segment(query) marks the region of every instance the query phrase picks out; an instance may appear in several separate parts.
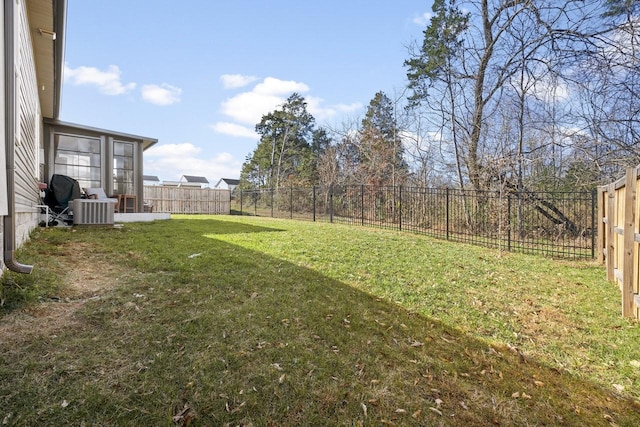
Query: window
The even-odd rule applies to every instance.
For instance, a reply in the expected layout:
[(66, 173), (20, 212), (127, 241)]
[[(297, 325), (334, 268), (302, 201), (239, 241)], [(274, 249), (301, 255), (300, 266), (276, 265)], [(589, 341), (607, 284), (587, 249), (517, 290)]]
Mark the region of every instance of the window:
[(115, 194), (135, 194), (134, 187), (134, 143), (114, 141), (113, 146), (113, 188)]
[(68, 176), (75, 179), (79, 182), (81, 188), (90, 187), (101, 187), (101, 140), (96, 138), (92, 138), (60, 134), (56, 134), (54, 140), (55, 148), (54, 173)]

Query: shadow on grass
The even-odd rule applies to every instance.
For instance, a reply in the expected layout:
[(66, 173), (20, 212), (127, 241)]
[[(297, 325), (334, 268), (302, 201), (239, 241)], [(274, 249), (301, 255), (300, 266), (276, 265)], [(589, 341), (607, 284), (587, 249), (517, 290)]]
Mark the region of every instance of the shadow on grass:
[[(633, 402), (614, 396), (603, 387), (529, 360), (506, 348), (496, 348), (435, 319), (419, 315), (324, 276), (319, 272), (215, 239), (215, 234), (276, 231), (272, 229), (216, 220), (175, 220), (169, 224), (176, 236), (194, 236), (185, 242), (167, 241), (162, 246), (166, 258), (180, 259), (159, 272), (156, 263), (144, 255), (145, 248), (134, 243), (153, 234), (160, 224), (133, 226), (125, 231), (135, 236), (128, 245), (115, 230), (99, 230), (92, 236), (85, 229), (68, 235), (70, 240), (98, 240), (108, 248), (120, 245), (108, 258), (135, 268), (138, 274), (113, 277), (123, 284), (104, 298), (88, 301), (76, 317), (78, 322), (52, 336), (31, 339), (18, 348), (9, 345), (0, 350), (0, 402), (11, 424), (79, 424), (86, 420), (99, 424), (171, 425), (188, 423), (195, 418), (197, 425), (557, 425), (636, 425), (640, 418)], [(201, 256), (188, 258), (196, 250)]]
[(178, 227), (194, 221), (204, 221), (208, 233), (217, 235), (226, 234), (255, 233), (270, 232), (281, 232), (286, 230), (268, 227), (258, 226), (250, 224), (240, 223), (236, 222), (211, 219), (204, 217), (201, 219), (195, 218), (191, 218), (187, 220), (183, 219), (174, 219), (170, 222)]

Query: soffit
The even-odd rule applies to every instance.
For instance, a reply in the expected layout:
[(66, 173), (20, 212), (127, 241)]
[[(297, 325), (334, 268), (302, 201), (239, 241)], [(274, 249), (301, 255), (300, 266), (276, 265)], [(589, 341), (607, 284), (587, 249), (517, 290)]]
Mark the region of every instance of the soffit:
[[(53, 0), (26, 0), (30, 37), (32, 42), (40, 103), (43, 117), (54, 118), (59, 114), (60, 90), (61, 84), (59, 80), (63, 74), (57, 69), (58, 63), (56, 44), (61, 45), (64, 39), (62, 32), (64, 28), (60, 25), (56, 29), (56, 19), (64, 23), (63, 17), (56, 17), (57, 2)], [(53, 40), (52, 34), (55, 34), (55, 40)], [(61, 53), (64, 49), (57, 49)]]

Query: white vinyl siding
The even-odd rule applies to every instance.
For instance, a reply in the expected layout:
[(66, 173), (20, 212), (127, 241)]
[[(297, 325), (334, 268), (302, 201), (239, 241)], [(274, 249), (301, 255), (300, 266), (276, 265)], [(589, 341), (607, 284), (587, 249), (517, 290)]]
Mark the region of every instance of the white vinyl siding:
[(34, 212), (34, 205), (39, 204), (39, 193), (37, 184), (39, 180), (38, 173), (38, 157), (41, 139), (39, 121), (41, 117), (34, 59), (30, 33), (28, 23), (25, 2), (18, 2), (16, 6), (16, 80), (16, 129), (15, 152), (15, 192), (16, 212)]

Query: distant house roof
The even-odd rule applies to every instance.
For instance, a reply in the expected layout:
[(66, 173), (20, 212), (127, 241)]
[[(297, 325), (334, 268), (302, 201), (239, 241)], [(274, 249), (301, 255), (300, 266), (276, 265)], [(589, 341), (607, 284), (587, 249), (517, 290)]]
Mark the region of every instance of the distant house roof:
[(181, 179), (181, 182), (183, 177), (185, 181), (189, 183), (194, 183), (209, 184), (209, 181), (204, 177), (197, 176), (183, 175)]
[(227, 184), (227, 185), (231, 185), (236, 186), (240, 184), (240, 180), (239, 179), (235, 179), (221, 178), (216, 185), (217, 186), (221, 183), (223, 182)]
[(160, 181), (158, 177), (159, 176), (143, 175), (143, 180), (146, 181), (156, 182), (160, 182)]

